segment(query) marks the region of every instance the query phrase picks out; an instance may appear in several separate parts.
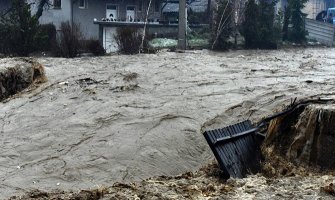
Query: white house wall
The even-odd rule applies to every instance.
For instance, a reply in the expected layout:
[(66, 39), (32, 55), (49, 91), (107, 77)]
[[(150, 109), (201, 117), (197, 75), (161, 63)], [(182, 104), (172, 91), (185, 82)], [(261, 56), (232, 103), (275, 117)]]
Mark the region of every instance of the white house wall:
[[(119, 18), (126, 21), (126, 6), (131, 6), (129, 5), (135, 6), (136, 12), (136, 19), (142, 18), (146, 13), (143, 7), (141, 12), (138, 11), (139, 1), (137, 0), (88, 0), (87, 7), (86, 9), (79, 8), (79, 3), (77, 0), (73, 5), (73, 21), (80, 24), (82, 30), (84, 35), (84, 37), (98, 39), (99, 35), (99, 30), (97, 25), (93, 24), (94, 19), (100, 20), (106, 17), (106, 5), (109, 4), (117, 5), (119, 8)], [(154, 19), (158, 19), (160, 17), (160, 13), (155, 12), (155, 13), (150, 15), (150, 18)], [(148, 0), (142, 0), (142, 4), (148, 5)], [(141, 6), (144, 7), (146, 6)]]
[[(71, 22), (71, 0), (61, 0), (61, 9), (53, 9), (52, 6), (51, 6), (43, 11), (43, 13), (39, 20), (40, 23), (42, 24), (46, 24), (51, 23), (55, 25), (57, 30), (61, 29), (60, 28), (60, 24), (67, 21)], [(37, 9), (37, 4), (32, 4), (31, 11), (32, 9), (32, 13), (36, 13)], [(31, 2), (37, 2), (34, 0), (27, 0)], [(51, 5), (52, 3), (54, 1), (50, 0)]]
[(62, 2), (61, 6), (62, 5), (61, 9), (53, 9), (53, 8), (44, 11), (42, 16), (40, 19), (40, 23), (46, 24), (47, 23), (53, 23), (56, 27), (58, 30), (62, 22), (71, 21), (71, 1), (69, 0), (61, 0)]
[(88, 0), (87, 7), (88, 8), (81, 9), (83, 8), (79, 8), (79, 4), (78, 2), (74, 3), (73, 8), (74, 15), (73, 16), (73, 21), (76, 23), (80, 24), (80, 26), (85, 38), (89, 38), (98, 39), (99, 33), (98, 25), (93, 24), (94, 18), (98, 19), (99, 20), (104, 17), (106, 17), (106, 0)]
[(302, 12), (307, 14), (307, 18), (311, 19), (315, 19), (318, 13), (319, 13), (323, 10), (327, 10), (326, 5), (324, 0), (309, 0), (305, 5), (305, 7), (302, 11)]

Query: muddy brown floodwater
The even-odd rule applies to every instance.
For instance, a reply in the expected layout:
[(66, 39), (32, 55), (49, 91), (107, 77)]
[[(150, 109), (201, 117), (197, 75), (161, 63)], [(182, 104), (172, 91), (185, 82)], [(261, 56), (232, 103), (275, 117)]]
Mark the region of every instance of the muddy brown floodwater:
[[(335, 84), (335, 49), (323, 48), (313, 48), (272, 51), (238, 51), (219, 53), (204, 51), (191, 51), (184, 53), (162, 52), (151, 54), (129, 56), (117, 55), (102, 57), (87, 57), (71, 59), (55, 58), (40, 58), (36, 59), (44, 66), (48, 81), (35, 90), (24, 92), (5, 102), (0, 103), (0, 194), (3, 199), (37, 189), (48, 191), (56, 190), (75, 191), (109, 186), (116, 182), (128, 183), (133, 181), (137, 182), (154, 176), (174, 176), (190, 171), (195, 171), (211, 162), (213, 156), (202, 135), (202, 130), (221, 127), (247, 119), (255, 122), (290, 103), (290, 98), (334, 94)], [(252, 198), (260, 199), (279, 198), (328, 198), (319, 194), (320, 187), (335, 180), (333, 176), (323, 176), (289, 177), (270, 180), (258, 174), (241, 180), (231, 180), (230, 184), (234, 189), (229, 198), (241, 199)], [(190, 196), (184, 198), (207, 199), (205, 196)], [(156, 187), (160, 194), (169, 191), (168, 187), (160, 190)], [(308, 191), (307, 196), (302, 192), (294, 196), (296, 190)]]

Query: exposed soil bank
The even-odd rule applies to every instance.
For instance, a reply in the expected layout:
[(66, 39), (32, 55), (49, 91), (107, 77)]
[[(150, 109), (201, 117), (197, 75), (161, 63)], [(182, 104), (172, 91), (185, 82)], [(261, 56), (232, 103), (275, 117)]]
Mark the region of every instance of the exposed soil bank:
[(29, 86), (34, 83), (39, 82), (44, 82), (46, 79), (43, 66), (34, 60), (32, 59), (19, 58), (15, 59), (0, 59), (0, 101), (1, 101), (16, 93), (21, 91)]
[(110, 187), (99, 187), (95, 189), (70, 192), (55, 191), (51, 192), (47, 192), (35, 190), (28, 193), (22, 196), (12, 197), (11, 200), (17, 199), (32, 200), (56, 200), (60, 199), (67, 200), (118, 200), (123, 199), (164, 200), (173, 199), (188, 200), (190, 199), (199, 200), (240, 199), (238, 200), (253, 199), (272, 199), (276, 200), (287, 199), (322, 199), (326, 200), (334, 199), (335, 192), (331, 184), (335, 181), (335, 177), (332, 176), (311, 174), (306, 176), (297, 175), (288, 177), (274, 178), (267, 178), (260, 175), (256, 175), (241, 179), (230, 179), (226, 181), (219, 178), (220, 172), (216, 164), (211, 164), (193, 173), (189, 172), (175, 177), (165, 176), (153, 177), (143, 181), (134, 183), (116, 183)]
[(334, 112), (335, 108), (334, 101), (326, 103), (316, 103), (302, 104), (293, 111), (271, 121), (265, 141), (263, 145), (263, 150), (268, 157), (273, 158), (272, 154), (276, 154), (298, 165), (303, 165), (322, 169), (323, 170), (335, 170), (335, 161), (332, 159), (335, 154), (335, 132), (334, 128), (335, 124), (334, 120), (335, 120)]
[[(162, 52), (154, 55), (114, 56), (107, 57), (66, 59), (58, 58), (42, 58), (38, 60), (45, 68), (49, 81), (34, 90), (23, 93), (18, 97), (0, 105), (0, 138), (0, 193), (4, 199), (14, 195), (20, 195), (35, 189), (50, 191), (55, 189), (75, 191), (112, 185), (116, 182), (128, 183), (145, 179), (155, 176), (174, 176), (198, 169), (212, 161), (213, 156), (201, 132), (206, 129), (223, 127), (247, 119), (257, 121), (290, 103), (291, 98), (333, 93), (335, 86), (334, 78), (335, 50), (331, 49), (316, 48), (273, 51), (241, 51), (218, 53), (203, 51), (195, 51), (180, 54), (176, 53)], [(247, 197), (266, 198), (268, 194), (295, 194), (294, 190), (300, 189), (302, 194), (309, 191), (313, 195), (319, 195), (320, 186), (334, 180), (332, 176), (328, 177), (326, 182), (321, 176), (276, 179), (272, 180), (261, 176), (235, 181), (246, 186), (234, 186), (237, 194), (245, 194)], [(163, 188), (156, 191), (165, 195), (169, 188)], [(184, 183), (192, 188), (193, 182)], [(244, 198), (232, 195), (232, 198)], [(142, 183), (151, 185), (150, 181)], [(278, 189), (281, 183), (283, 190)]]

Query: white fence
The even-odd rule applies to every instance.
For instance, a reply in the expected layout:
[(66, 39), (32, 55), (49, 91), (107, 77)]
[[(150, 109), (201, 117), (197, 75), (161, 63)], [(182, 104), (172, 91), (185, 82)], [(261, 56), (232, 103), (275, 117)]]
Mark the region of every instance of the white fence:
[(314, 39), (323, 44), (328, 46), (332, 46), (333, 44), (334, 38), (335, 26), (332, 24), (324, 22), (322, 22), (310, 19), (306, 19), (305, 23), (305, 27), (308, 32), (308, 37), (312, 39)]

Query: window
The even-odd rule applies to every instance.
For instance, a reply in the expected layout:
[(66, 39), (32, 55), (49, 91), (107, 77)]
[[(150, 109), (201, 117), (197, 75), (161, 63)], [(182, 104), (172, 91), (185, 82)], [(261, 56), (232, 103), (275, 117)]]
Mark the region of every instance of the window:
[(107, 5), (107, 9), (110, 10), (117, 10), (117, 6), (115, 5)]
[(86, 7), (87, 9), (87, 0), (79, 0), (79, 8), (85, 9)]
[(135, 6), (127, 6), (126, 9), (126, 21), (128, 21), (133, 22), (135, 19)]
[(135, 6), (127, 6), (127, 11), (135, 11)]
[(107, 4), (106, 7), (106, 18), (117, 19), (119, 18), (118, 13), (118, 7), (117, 5)]
[(54, 9), (61, 9), (61, 0), (53, 0), (53, 5)]

